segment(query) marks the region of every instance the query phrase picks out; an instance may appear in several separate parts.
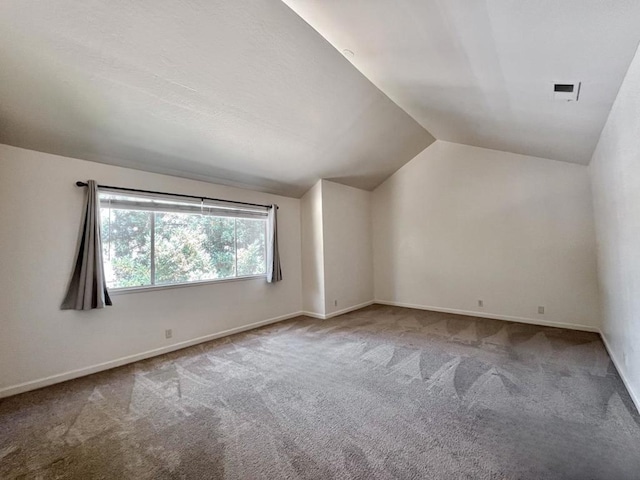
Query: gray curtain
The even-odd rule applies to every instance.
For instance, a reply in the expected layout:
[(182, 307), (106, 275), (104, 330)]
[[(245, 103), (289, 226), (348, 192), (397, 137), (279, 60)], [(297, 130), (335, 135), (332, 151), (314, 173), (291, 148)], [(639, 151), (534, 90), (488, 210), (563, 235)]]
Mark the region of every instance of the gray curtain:
[(84, 215), (84, 224), (78, 244), (78, 248), (75, 266), (65, 299), (61, 305), (61, 309), (89, 310), (103, 308), (107, 305), (112, 305), (106, 286), (102, 257), (102, 248), (100, 230), (100, 210), (97, 183), (93, 180), (89, 180), (88, 184)]
[(270, 283), (278, 282), (282, 280), (282, 274), (278, 246), (277, 217), (278, 205), (273, 204), (269, 210), (268, 217), (268, 232), (267, 255), (267, 281)]

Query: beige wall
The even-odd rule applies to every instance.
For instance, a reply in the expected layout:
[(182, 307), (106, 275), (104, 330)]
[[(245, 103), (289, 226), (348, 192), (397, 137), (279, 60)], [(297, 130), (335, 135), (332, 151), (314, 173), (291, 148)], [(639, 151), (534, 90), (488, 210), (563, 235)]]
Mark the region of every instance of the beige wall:
[[(11, 388), (21, 384), (53, 376), (47, 383), (87, 372), (92, 367), (126, 357), (137, 355), (252, 324), (298, 313), (301, 309), (300, 200), (294, 199), (78, 160), (0, 145), (0, 304), (2, 308), (0, 343), (0, 396), (30, 387)], [(93, 179), (104, 184), (226, 198), (243, 201), (279, 204), (279, 235), (284, 281), (268, 285), (264, 278), (115, 295), (113, 307), (89, 312), (63, 311), (59, 309), (73, 264), (85, 191), (74, 186), (75, 181)], [(166, 340), (163, 331), (173, 329), (173, 339)]]
[(372, 302), (373, 298), (372, 234), (371, 211), (371, 192), (323, 180), (322, 186), (325, 289), (325, 314), (331, 314)]
[(372, 238), (371, 225), (371, 192), (366, 191), (321, 179), (301, 199), (302, 229), (303, 301), (304, 312), (323, 318), (372, 303), (373, 298)]
[[(379, 301), (524, 321), (597, 329), (600, 323), (596, 274), (594, 230), (587, 168), (582, 166), (438, 141), (420, 154), (374, 191), (373, 206), (375, 298)], [(537, 306), (545, 306), (545, 315), (537, 314)], [(484, 307), (478, 307), (478, 299), (484, 300)]]
[(602, 332), (617, 366), (636, 404), (640, 409), (640, 48), (630, 67), (600, 138), (589, 168), (591, 175), (598, 246), (598, 269), (603, 311)]
[(322, 181), (318, 181), (301, 199), (302, 251), (302, 275), (303, 311), (323, 316), (325, 312), (324, 253), (322, 201)]
[[(162, 351), (228, 331), (306, 311), (324, 317), (377, 300), (385, 302), (525, 321), (598, 329), (599, 317), (594, 231), (587, 167), (438, 141), (371, 193), (322, 179), (300, 200), (104, 165), (0, 145), (0, 299), (3, 327), (0, 339), (0, 395), (59, 380)], [(187, 193), (280, 205), (279, 220), (284, 281), (272, 286), (259, 279), (115, 295), (114, 306), (100, 311), (80, 312), (58, 310), (73, 262), (84, 192), (73, 185), (76, 180), (92, 178), (107, 184)], [(637, 229), (633, 221), (635, 176), (619, 175), (623, 167), (634, 173), (630, 158), (637, 158), (630, 136), (620, 135), (630, 146), (623, 152), (608, 151), (617, 130), (608, 126), (592, 166), (601, 234), (601, 260), (608, 315), (604, 330), (632, 368), (637, 364), (633, 329), (635, 275), (632, 246)], [(631, 219), (621, 223), (612, 209), (622, 203)], [(630, 256), (624, 266), (615, 263), (615, 252), (620, 248)], [(174, 337), (166, 341), (163, 330), (173, 328)], [(601, 166), (612, 161), (617, 176)], [(613, 126), (624, 133), (624, 121), (619, 125), (612, 115)], [(545, 305), (545, 315), (537, 314), (538, 305)]]

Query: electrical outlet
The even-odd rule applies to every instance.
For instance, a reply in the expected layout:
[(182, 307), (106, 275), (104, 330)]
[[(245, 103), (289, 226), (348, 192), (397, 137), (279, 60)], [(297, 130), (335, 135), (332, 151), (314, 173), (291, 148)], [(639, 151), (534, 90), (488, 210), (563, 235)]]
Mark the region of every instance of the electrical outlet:
[(172, 338), (172, 329), (166, 329), (165, 332), (165, 338), (168, 339)]
[(337, 308), (338, 302), (336, 298), (334, 301), (334, 306), (336, 306)]
[(484, 305), (484, 304), (483, 300), (478, 300), (478, 307), (483, 307)]
[(538, 306), (538, 314), (544, 314), (545, 312), (545, 307), (543, 306)]

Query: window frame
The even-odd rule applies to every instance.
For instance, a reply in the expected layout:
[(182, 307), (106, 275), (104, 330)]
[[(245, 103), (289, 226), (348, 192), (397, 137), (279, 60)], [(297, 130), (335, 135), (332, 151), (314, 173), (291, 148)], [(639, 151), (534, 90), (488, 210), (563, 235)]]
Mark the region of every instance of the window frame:
[[(149, 263), (150, 284), (122, 287), (108, 287), (109, 294), (116, 295), (195, 286), (203, 286), (212, 284), (263, 279), (267, 278), (268, 218), (266, 209), (233, 208), (202, 202), (195, 203), (191, 201), (184, 202), (176, 201), (167, 201), (166, 197), (149, 195), (130, 195), (115, 191), (104, 190), (99, 192), (99, 210), (105, 209), (143, 211), (150, 212), (150, 240)], [(164, 213), (203, 214), (204, 209), (208, 209), (205, 215), (217, 217), (235, 218), (234, 227), (234, 276), (222, 278), (155, 284), (155, 235), (156, 213)], [(264, 222), (264, 273), (245, 275), (238, 275), (237, 220), (247, 220), (245, 219), (260, 220)], [(109, 200), (102, 197), (111, 195), (120, 197), (137, 198), (149, 202), (149, 207), (143, 208), (111, 206)], [(101, 215), (100, 221), (101, 237), (102, 235), (103, 219)], [(161, 201), (159, 205), (151, 206), (157, 200)], [(177, 209), (168, 208), (172, 203)], [(191, 211), (180, 211), (181, 208), (186, 208)], [(245, 216), (237, 213), (246, 212)], [(114, 203), (122, 203), (122, 199)], [(103, 257), (103, 267), (106, 261)]]
[(266, 273), (260, 274), (225, 278), (208, 280), (202, 280), (169, 284), (151, 285), (128, 287), (108, 288), (109, 294), (113, 296), (125, 294), (168, 289), (189, 287), (196, 286), (203, 286), (211, 284), (234, 282), (252, 280), (257, 280), (268, 277)]

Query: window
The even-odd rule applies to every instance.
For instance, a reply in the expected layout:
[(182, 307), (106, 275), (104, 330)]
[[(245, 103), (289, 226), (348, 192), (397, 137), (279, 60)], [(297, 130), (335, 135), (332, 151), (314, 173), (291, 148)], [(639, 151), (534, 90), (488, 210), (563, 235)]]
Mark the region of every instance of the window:
[(134, 196), (105, 192), (100, 194), (101, 224), (105, 273), (108, 288), (114, 289), (147, 286), (156, 286), (264, 275), (266, 271), (266, 240), (267, 212), (265, 208), (250, 208), (195, 202), (170, 201), (162, 197)]

